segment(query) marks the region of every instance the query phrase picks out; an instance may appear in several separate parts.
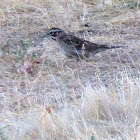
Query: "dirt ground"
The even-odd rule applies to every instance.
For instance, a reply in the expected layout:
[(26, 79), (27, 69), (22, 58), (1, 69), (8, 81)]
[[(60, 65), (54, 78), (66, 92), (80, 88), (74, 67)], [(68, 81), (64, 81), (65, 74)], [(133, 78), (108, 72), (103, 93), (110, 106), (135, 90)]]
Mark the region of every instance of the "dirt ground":
[[(52, 1), (48, 0), (47, 2), (43, 1), (23, 1), (1, 2), (0, 29), (0, 51), (0, 86), (1, 100), (0, 105), (1, 113), (0, 122), (1, 120), (0, 135), (4, 135), (9, 138), (8, 132), (14, 132), (10, 130), (16, 127), (10, 124), (13, 122), (17, 125), (16, 129), (18, 129), (17, 120), (29, 114), (31, 110), (45, 108), (47, 112), (59, 112), (61, 116), (66, 109), (72, 113), (73, 109), (80, 106), (80, 102), (87, 96), (86, 93), (93, 91), (98, 94), (98, 91), (102, 92), (107, 95), (101, 95), (99, 99), (96, 100), (96, 96), (94, 95), (96, 101), (100, 99), (101, 103), (98, 109), (102, 109), (98, 113), (98, 117), (94, 114), (94, 121), (87, 119), (87, 126), (93, 125), (97, 131), (98, 139), (125, 139), (134, 138), (131, 134), (132, 127), (128, 128), (128, 134), (124, 131), (124, 126), (116, 124), (112, 129), (113, 121), (106, 124), (110, 118), (118, 116), (108, 115), (103, 107), (106, 103), (105, 101), (109, 96), (110, 101), (108, 103), (112, 108), (112, 115), (115, 111), (119, 114), (127, 118), (131, 118), (132, 113), (125, 114), (131, 108), (120, 109), (121, 103), (120, 99), (125, 92), (126, 99), (129, 98), (129, 80), (139, 80), (140, 70), (140, 15), (139, 6), (130, 8), (117, 1), (114, 6), (107, 3), (102, 3), (99, 1), (94, 2), (90, 1), (73, 2), (67, 1)], [(48, 39), (42, 40), (38, 37), (45, 34), (48, 29), (54, 27), (58, 27), (63, 29), (67, 32), (73, 32), (75, 35), (93, 42), (101, 44), (117, 45), (122, 46), (120, 49), (109, 50), (96, 55), (87, 62), (85, 61), (76, 61), (65, 57), (61, 52), (57, 44), (51, 40)], [(46, 132), (43, 137), (42, 135), (31, 137), (35, 133), (26, 132), (21, 134), (27, 134), (29, 139), (40, 139), (51, 138), (47, 136), (49, 130), (45, 128)], [(27, 137), (20, 137), (18, 131), (13, 137), (13, 139), (27, 139)], [(12, 114), (9, 121), (9, 123), (3, 119), (8, 117), (8, 110)], [(57, 140), (60, 136), (60, 134), (56, 135), (56, 131), (52, 138)], [(62, 139), (75, 139), (71, 133), (72, 136), (63, 137)], [(102, 126), (106, 131), (106, 133), (101, 132)], [(88, 137), (93, 140), (90, 131)], [(134, 88), (138, 83), (136, 82), (132, 88)], [(77, 130), (82, 134), (81, 128)], [(118, 103), (114, 106), (113, 101)], [(82, 136), (81, 137), (82, 140), (86, 137)], [(116, 110), (113, 112), (113, 106)], [(15, 122), (10, 120), (14, 118)], [(128, 122), (126, 126), (130, 126)], [(134, 99), (137, 98), (135, 94)], [(56, 126), (60, 125), (62, 128), (61, 123)]]

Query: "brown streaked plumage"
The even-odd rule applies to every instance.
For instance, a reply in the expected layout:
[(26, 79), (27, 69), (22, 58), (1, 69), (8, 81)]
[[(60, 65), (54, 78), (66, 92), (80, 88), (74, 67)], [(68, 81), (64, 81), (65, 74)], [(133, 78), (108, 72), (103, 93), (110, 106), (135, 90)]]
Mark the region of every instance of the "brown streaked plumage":
[(57, 41), (60, 46), (67, 57), (70, 57), (78, 59), (80, 58), (81, 59), (87, 58), (91, 55), (89, 54), (94, 54), (110, 49), (119, 48), (122, 46), (113, 46), (105, 45), (101, 45), (94, 43), (91, 42), (80, 38), (73, 35), (68, 34), (63, 30), (59, 28), (52, 28), (50, 29), (49, 29), (47, 33), (43, 36), (42, 37), (42, 38), (47, 37), (51, 38), (52, 39)]

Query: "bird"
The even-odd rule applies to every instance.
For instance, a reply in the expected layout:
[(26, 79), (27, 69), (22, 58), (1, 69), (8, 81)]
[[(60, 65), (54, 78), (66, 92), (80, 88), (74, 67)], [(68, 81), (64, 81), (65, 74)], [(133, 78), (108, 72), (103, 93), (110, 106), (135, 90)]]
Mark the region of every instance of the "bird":
[(105, 51), (109, 49), (119, 48), (122, 46), (116, 46), (102, 45), (91, 42), (78, 37), (71, 34), (67, 33), (63, 30), (59, 28), (55, 27), (52, 27), (54, 28), (49, 29), (45, 35), (41, 36), (41, 38), (51, 38), (51, 39), (56, 41), (64, 53), (68, 58), (76, 58), (77, 60), (82, 59), (87, 59), (92, 55), (90, 54), (95, 55), (97, 53)]

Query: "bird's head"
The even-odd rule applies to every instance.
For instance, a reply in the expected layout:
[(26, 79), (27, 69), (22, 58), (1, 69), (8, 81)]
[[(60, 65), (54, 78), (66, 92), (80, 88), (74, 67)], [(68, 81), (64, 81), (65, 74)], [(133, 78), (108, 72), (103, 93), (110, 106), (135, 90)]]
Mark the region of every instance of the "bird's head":
[(53, 40), (57, 40), (57, 39), (60, 35), (61, 33), (65, 33), (62, 29), (58, 28), (53, 28), (49, 29), (45, 35), (41, 37), (43, 38), (47, 37), (53, 39)]

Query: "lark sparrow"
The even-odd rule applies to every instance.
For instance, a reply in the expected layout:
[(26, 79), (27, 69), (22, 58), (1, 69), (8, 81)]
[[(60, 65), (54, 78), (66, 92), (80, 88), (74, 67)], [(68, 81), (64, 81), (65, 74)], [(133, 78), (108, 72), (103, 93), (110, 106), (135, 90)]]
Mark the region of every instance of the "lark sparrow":
[(116, 48), (120, 48), (120, 46), (115, 46), (101, 45), (87, 41), (83, 39), (82, 39), (70, 34), (68, 34), (63, 30), (59, 28), (52, 28), (47, 31), (47, 33), (43, 36), (41, 37), (43, 38), (48, 37), (52, 39), (57, 41), (60, 46), (67, 57), (72, 57), (78, 59), (82, 59), (87, 58), (91, 55), (89, 54), (94, 54), (110, 49)]

